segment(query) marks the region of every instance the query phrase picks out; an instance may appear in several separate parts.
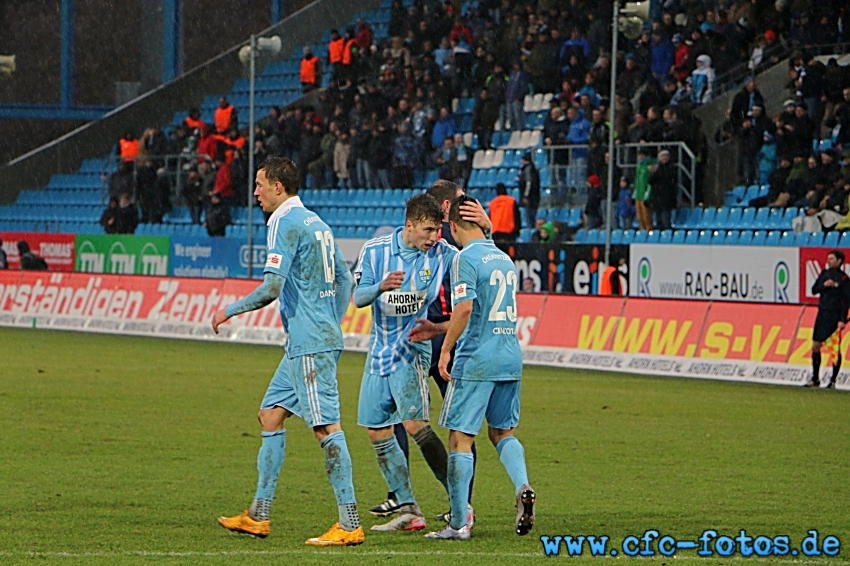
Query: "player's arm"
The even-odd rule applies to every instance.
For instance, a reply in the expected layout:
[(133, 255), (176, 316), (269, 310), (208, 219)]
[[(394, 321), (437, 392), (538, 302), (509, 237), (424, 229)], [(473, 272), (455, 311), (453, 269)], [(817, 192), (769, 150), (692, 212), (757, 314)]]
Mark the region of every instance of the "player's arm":
[(240, 314), (265, 307), (279, 297), (285, 280), (283, 276), (270, 272), (265, 272), (263, 283), (259, 286), (251, 293), (242, 299), (229, 305), (224, 309), (218, 310), (215, 314), (212, 322), (212, 326), (215, 333), (218, 334), (218, 327), (229, 319)]
[(357, 282), (357, 286), (354, 291), (354, 300), (356, 307), (361, 308), (373, 304), (383, 292), (400, 288), (404, 277), (404, 272), (400, 271), (390, 272), (385, 275), (380, 281), (376, 281), (375, 273), (371, 263), (370, 256), (364, 248), (356, 266), (354, 276)]
[(486, 211), (478, 200), (474, 200), (476, 201), (463, 203), (460, 208), (460, 214), (463, 219), (474, 223), (481, 227), (485, 234), (489, 236), (492, 228), (492, 224), (488, 216)]
[(825, 287), (825, 283), (827, 279), (827, 273), (825, 269), (818, 277), (812, 287), (812, 295), (818, 295), (823, 291)]
[(451, 319), (448, 324), (445, 339), (442, 346), (439, 364), (440, 375), (449, 382), (451, 376), (448, 370), (448, 365), (451, 359), (451, 353), (461, 335), (462, 335), (468, 325), (472, 311), (473, 302), (471, 299), (455, 304)]
[(343, 319), (350, 303), (354, 281), (353, 277), (339, 246), (335, 244), (335, 281), (335, 308), (339, 322)]

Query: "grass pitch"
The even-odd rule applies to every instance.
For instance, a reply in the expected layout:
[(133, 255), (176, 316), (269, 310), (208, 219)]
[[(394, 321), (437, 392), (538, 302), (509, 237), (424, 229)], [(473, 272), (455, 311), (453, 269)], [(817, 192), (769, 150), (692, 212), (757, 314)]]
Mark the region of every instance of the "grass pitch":
[[(336, 520), (336, 505), (323, 468), (322, 453), (304, 422), (294, 419), (288, 424), (287, 453), (272, 514), (272, 535), (264, 540), (230, 534), (215, 524), (216, 515), (240, 513), (250, 502), (255, 486), (259, 427), (255, 417), (258, 404), (282, 352), (277, 348), (0, 328), (3, 357), (0, 384), (0, 563), (117, 564), (397, 564), (463, 564), (526, 563), (545, 560), (540, 535), (608, 535), (616, 545), (629, 535), (641, 536), (648, 528), (691, 540), (708, 528), (733, 537), (743, 528), (751, 535), (789, 535), (793, 549), (810, 528), (839, 537), (845, 546), (835, 558), (697, 558), (695, 551), (680, 551), (676, 562), (726, 564), (732, 561), (839, 564), (850, 557), (850, 394), (735, 383), (529, 368), (524, 376), (520, 438), (525, 445), (530, 477), (538, 494), (537, 521), (531, 534), (520, 539), (512, 531), (514, 508), (512, 487), (485, 435), (481, 436), (474, 498), (478, 519), (471, 542), (425, 540), (420, 533), (367, 533), (366, 543), (358, 548), (316, 549), (303, 546), (304, 539), (321, 533)], [(356, 425), (356, 406), (364, 355), (343, 354), (339, 374), (343, 422), (354, 464), (355, 488), (366, 528), (377, 522), (364, 511), (384, 498), (386, 490), (365, 432)], [(428, 518), (447, 509), (446, 496), (415, 448), (411, 458), (413, 487)], [(612, 562), (613, 558), (561, 558), (584, 563)], [(439, 391), (432, 385), (433, 419), (439, 410)], [(671, 559), (656, 555), (652, 562), (665, 563)]]

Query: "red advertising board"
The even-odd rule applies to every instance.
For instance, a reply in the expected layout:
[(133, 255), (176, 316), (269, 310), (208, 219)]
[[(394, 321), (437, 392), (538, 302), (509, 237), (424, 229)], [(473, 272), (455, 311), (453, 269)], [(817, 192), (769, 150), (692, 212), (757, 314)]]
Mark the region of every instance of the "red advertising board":
[[(811, 293), (812, 286), (821, 272), (826, 268), (827, 255), (833, 248), (820, 247), (818, 248), (800, 248), (799, 270), (800, 302), (812, 304), (817, 304), (818, 300), (818, 296)], [(845, 272), (850, 276), (850, 261), (846, 261), (842, 266)]]
[(75, 266), (75, 236), (71, 234), (64, 234), (41, 232), (37, 233), (21, 232), (0, 232), (0, 239), (3, 243), (2, 248), (6, 253), (10, 269), (20, 269), (20, 258), (17, 246), (18, 241), (25, 241), (36, 255), (44, 259), (50, 271), (73, 271)]

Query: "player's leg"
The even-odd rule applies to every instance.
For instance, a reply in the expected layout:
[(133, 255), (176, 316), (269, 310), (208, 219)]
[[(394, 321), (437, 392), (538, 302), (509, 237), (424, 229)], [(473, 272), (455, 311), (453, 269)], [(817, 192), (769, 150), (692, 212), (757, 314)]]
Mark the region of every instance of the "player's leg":
[(336, 378), (338, 351), (329, 351), (292, 358), (291, 362), (297, 391), (305, 422), (312, 428), (324, 451), (326, 471), (337, 501), (339, 521), (321, 536), (309, 539), (306, 544), (318, 546), (347, 546), (360, 544), (364, 541), (363, 531), (357, 510), (352, 475), (352, 464), (344, 433), (340, 426), (339, 397)]
[(821, 352), (822, 342), (813, 340), (812, 344), (811, 359), (812, 359), (813, 375), (812, 380), (806, 384), (806, 386), (819, 387), (820, 383), (819, 379), (822, 357)]
[(471, 521), (470, 508), (468, 504), (468, 492), (473, 470), (472, 446), (475, 435), (483, 422), (488, 397), (493, 385), (491, 382), (475, 382), (453, 379), (448, 387), (439, 419), (439, 425), (450, 429), (448, 467), (448, 485), (451, 508), (448, 526), (440, 531), (427, 534), (428, 538), (465, 540), (470, 537)]
[(403, 420), (404, 427), (413, 438), (434, 475), (447, 490), (447, 470), (448, 456), (444, 444), (431, 427), (429, 421), (430, 404), (429, 395), (428, 361), (418, 357), (412, 363), (404, 366), (389, 376), (389, 383), (393, 398)]
[(390, 491), (396, 495), (399, 515), (385, 525), (372, 526), (372, 530), (403, 530), (408, 527), (424, 528), (424, 519), (419, 527), (421, 512), (418, 508), (410, 482), (407, 461), (399, 446), (392, 427), (399, 422), (398, 412), (389, 385), (388, 378), (372, 375), (367, 370), (364, 374), (361, 384), (358, 412), (358, 424), (367, 427), (368, 434), (376, 453), (378, 465)]
[(827, 386), (827, 388), (834, 388), (840, 371), (843, 359), (840, 350), (832, 367), (832, 378), (830, 382)]
[[(474, 523), (474, 511), (471, 504), (475, 475), (475, 469), (477, 462), (477, 449), (474, 440), (471, 449), (473, 460), (473, 473), (469, 483), (468, 498), (468, 514), (471, 519), (471, 523)], [(440, 391), (442, 398), (445, 399), (449, 384), (439, 373), (439, 369), (436, 365), (432, 364), (429, 373), (436, 383)], [(451, 518), (451, 510), (435, 517), (436, 519), (448, 523)]]
[(503, 381), (496, 383), (487, 407), (488, 435), (491, 441), (496, 448), (500, 459), (514, 485), (517, 504), (517, 513), (515, 525), (516, 532), (521, 536), (526, 534), (533, 528), (536, 495), (529, 483), (524, 449), (521, 443), (514, 435), (514, 430), (519, 421), (520, 395), (520, 381)]
[(258, 416), (261, 426), (262, 443), (257, 458), (258, 481), (254, 499), (249, 509), (239, 515), (232, 517), (219, 517), (218, 521), (221, 526), (235, 532), (241, 532), (260, 537), (266, 537), (270, 531), (270, 511), (276, 488), (278, 478), (285, 456), (285, 445), (286, 431), (284, 424), (286, 417), (300, 412), (300, 406), (292, 381), (288, 360), (284, 357), (275, 373), (264, 396)]
[[(399, 507), (398, 499), (395, 493), (389, 491), (386, 500), (375, 506), (371, 507), (369, 511), (373, 516), (384, 517), (393, 515), (398, 511)], [(397, 442), (404, 455), (409, 467), (409, 445), (407, 433), (403, 425), (399, 423), (393, 426), (393, 432)]]

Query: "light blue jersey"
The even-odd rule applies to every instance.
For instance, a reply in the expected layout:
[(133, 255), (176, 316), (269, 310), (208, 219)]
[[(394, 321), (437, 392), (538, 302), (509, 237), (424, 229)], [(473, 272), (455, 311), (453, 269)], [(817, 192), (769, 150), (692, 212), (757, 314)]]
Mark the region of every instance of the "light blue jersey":
[(453, 305), (472, 300), (473, 304), (471, 316), (467, 327), (458, 341), (452, 372), (452, 378), (473, 381), (504, 381), (521, 379), (522, 369), (522, 355), (516, 332), (517, 312), (516, 294), (518, 283), (518, 277), (513, 261), (490, 240), (477, 239), (467, 243), (454, 259), (451, 272)]
[(407, 335), (418, 319), (427, 317), (428, 306), (437, 299), (444, 274), (457, 253), (457, 249), (442, 240), (437, 241), (426, 253), (407, 246), (401, 241), (401, 228), (397, 228), (393, 233), (368, 241), (361, 251), (354, 275), (359, 287), (369, 287), (380, 283), (388, 273), (395, 271), (405, 271), (404, 281), (398, 290), (381, 293), (372, 304), (372, 322), (369, 355), (366, 370), (376, 376), (386, 376), (395, 371), (399, 364), (410, 364), (419, 356), (423, 359), (430, 359), (430, 341), (411, 343)]
[(305, 208), (298, 197), (292, 197), (286, 201), (274, 212), (269, 220), (267, 261), (263, 271), (278, 274), (286, 279), (279, 298), (282, 323), (288, 335), (286, 347), (287, 356), (291, 358), (317, 353), (343, 349), (343, 340), (335, 302), (335, 282), (343, 270), (348, 271), (348, 266), (341, 251), (335, 243), (331, 228), (313, 212)]

